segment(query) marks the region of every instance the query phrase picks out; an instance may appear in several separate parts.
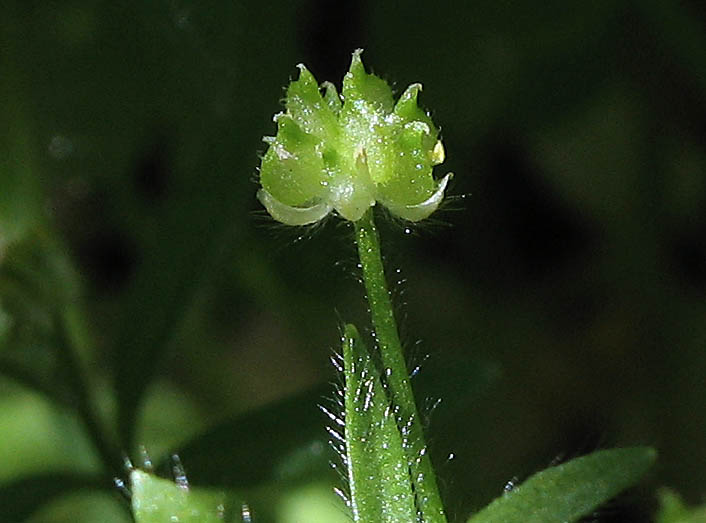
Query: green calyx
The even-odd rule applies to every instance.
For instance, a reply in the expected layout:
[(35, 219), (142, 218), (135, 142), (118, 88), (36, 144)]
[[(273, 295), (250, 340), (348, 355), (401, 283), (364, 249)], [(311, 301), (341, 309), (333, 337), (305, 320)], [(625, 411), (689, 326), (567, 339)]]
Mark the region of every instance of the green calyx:
[(301, 64), (299, 78), (289, 85), (285, 102), (286, 112), (275, 115), (278, 130), (276, 136), (263, 138), (269, 146), (262, 160), (258, 197), (274, 219), (289, 225), (303, 225), (319, 221), (333, 210), (349, 221), (358, 221), (368, 208), (379, 202), (393, 214), (405, 220), (418, 221), (428, 217), (441, 203), (450, 174), (438, 181), (433, 177), (432, 168), (444, 161), (444, 149), (438, 137), (439, 132), (429, 117), (416, 103), (421, 84), (411, 84), (395, 104), (391, 89), (385, 81), (366, 72), (360, 57), (362, 50), (355, 50), (340, 97), (332, 83), (324, 82), (320, 87), (312, 74)]

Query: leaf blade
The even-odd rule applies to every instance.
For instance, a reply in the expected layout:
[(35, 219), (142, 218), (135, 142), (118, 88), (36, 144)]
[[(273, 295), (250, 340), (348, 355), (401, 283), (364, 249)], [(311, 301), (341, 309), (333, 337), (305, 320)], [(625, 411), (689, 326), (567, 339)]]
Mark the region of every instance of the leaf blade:
[(186, 523), (220, 523), (224, 520), (226, 512), (226, 494), (200, 489), (191, 489), (168, 480), (157, 477), (135, 468), (130, 475), (132, 495), (132, 509), (137, 523), (160, 523), (166, 521), (178, 521)]
[[(313, 388), (255, 410), (224, 421), (192, 439), (174, 451), (188, 467), (189, 478), (199, 485), (217, 485), (232, 488), (249, 488), (273, 481), (279, 482), (296, 481), (307, 475), (317, 475), (330, 472), (325, 453), (325, 433), (322, 426), (322, 414), (316, 407), (317, 402), (331, 390), (327, 385)], [(296, 466), (286, 466), (291, 457), (295, 457), (300, 463)], [(161, 463), (158, 468), (165, 468), (167, 463)], [(300, 467), (302, 460), (307, 463)]]
[(355, 522), (382, 521), (413, 521), (417, 519), (414, 493), (406, 451), (395, 417), (395, 410), (388, 400), (377, 370), (355, 327), (349, 324), (345, 328), (343, 345), (345, 386), (344, 392), (346, 460), (350, 493), (350, 505)]
[(52, 472), (28, 476), (4, 483), (0, 487), (0, 521), (24, 521), (39, 509), (57, 497), (81, 490), (97, 491), (113, 489), (113, 485), (106, 484), (101, 478), (84, 474), (57, 472)]
[(467, 523), (515, 523), (541, 523), (574, 521), (588, 514), (629, 486), (633, 485), (643, 475), (656, 459), (656, 450), (646, 447), (603, 450), (574, 459), (566, 463), (546, 469), (535, 474), (519, 486), (501, 496), (469, 519)]

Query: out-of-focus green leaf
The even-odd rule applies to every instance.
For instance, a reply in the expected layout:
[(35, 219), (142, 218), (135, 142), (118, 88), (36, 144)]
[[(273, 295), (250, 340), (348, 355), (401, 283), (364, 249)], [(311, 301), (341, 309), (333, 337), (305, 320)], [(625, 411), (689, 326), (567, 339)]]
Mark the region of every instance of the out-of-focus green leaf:
[(15, 522), (24, 521), (33, 513), (48, 502), (63, 494), (80, 490), (106, 490), (113, 487), (92, 476), (70, 473), (49, 473), (35, 475), (5, 483), (0, 486), (0, 521)]
[(0, 67), (3, 71), (3, 79), (0, 83), (0, 113), (4, 122), (0, 134), (0, 372), (16, 381), (51, 397), (64, 387), (58, 374), (56, 353), (48, 340), (51, 330), (51, 306), (59, 303), (70, 286), (75, 282), (62, 267), (63, 258), (55, 250), (44, 223), (46, 215), (41, 209), (44, 202), (43, 188), (40, 183), (40, 153), (30, 91), (27, 87), (27, 77), (17, 43), (27, 39), (22, 34), (21, 14), (9, 5), (0, 21), (0, 46), (4, 51), (0, 59)]
[(5, 252), (6, 258), (0, 265), (0, 297), (5, 326), (0, 353), (0, 373), (28, 387), (46, 395), (50, 400), (71, 404), (70, 387), (65, 378), (66, 374), (58, 339), (57, 318), (75, 305), (78, 286), (75, 275), (65, 256), (47, 234), (30, 234), (9, 245)]
[[(130, 477), (132, 496), (132, 508), (137, 523), (162, 523), (172, 521), (178, 521), (184, 523), (222, 523), (227, 513), (225, 494), (201, 489), (196, 489), (154, 476), (137, 469), (131, 472)], [(228, 513), (233, 514), (231, 508)]]
[(638, 481), (656, 459), (656, 450), (645, 447), (636, 447), (599, 451), (544, 470), (532, 476), (519, 486), (506, 492), (481, 511), (469, 519), (469, 523), (556, 523), (575, 521), (591, 512), (626, 488)]
[[(114, 474), (122, 468), (121, 453), (118, 446), (111, 443), (112, 435), (105, 430), (98, 416), (93, 397), (96, 371), (94, 356), (85, 323), (79, 280), (61, 243), (44, 230), (29, 234), (7, 248), (7, 261), (0, 266), (0, 297), (13, 322), (0, 351), (0, 373), (23, 385), (44, 395), (46, 399), (76, 411), (105, 464), (110, 463)], [(50, 438), (54, 443), (59, 440)]]
[(667, 488), (661, 488), (658, 493), (660, 507), (655, 520), (656, 523), (706, 523), (706, 505), (694, 508), (687, 506), (677, 492)]
[(189, 440), (202, 431), (204, 427), (203, 419), (200, 412), (193, 403), (191, 397), (166, 380), (161, 380), (152, 385), (145, 398), (141, 415), (138, 424), (137, 434), (140, 445), (139, 449), (149, 449), (149, 454), (156, 457), (167, 455), (171, 449)]
[[(415, 521), (417, 517), (413, 483), (411, 478), (405, 441), (397, 425), (396, 410), (388, 398), (381, 381), (379, 373), (354, 325), (347, 325), (344, 334), (343, 352), (344, 366), (344, 421), (333, 415), (334, 425), (344, 423), (344, 442), (343, 458), (346, 466), (350, 496), (349, 502), (354, 522), (379, 522)], [(341, 427), (334, 426), (329, 430), (337, 435)]]
[(80, 422), (73, 412), (50, 401), (46, 397), (16, 386), (11, 382), (3, 380), (0, 383), (0, 442), (0, 481), (7, 482), (32, 474), (40, 474), (68, 470), (78, 473), (92, 474), (98, 471), (98, 461)]
[(659, 41), (668, 49), (679, 62), (692, 73), (691, 77), (697, 82), (702, 91), (706, 91), (706, 38), (702, 25), (689, 4), (685, 4), (666, 2), (640, 2), (634, 5), (644, 22), (649, 27), (652, 37)]
[[(277, 523), (350, 523), (351, 519), (342, 501), (334, 492), (328, 484), (313, 483), (297, 487), (286, 493), (278, 503), (276, 514), (272, 516)], [(253, 521), (257, 523), (261, 522), (260, 512), (256, 509), (253, 515)]]
[(0, 112), (3, 122), (0, 132), (0, 261), (1, 264), (5, 245), (20, 238), (37, 224), (41, 215), (41, 191), (39, 186), (33, 129), (28, 108), (31, 102), (27, 100), (20, 69), (13, 61), (18, 55), (15, 49), (17, 43), (23, 40), (16, 32), (19, 25), (15, 23), (12, 9), (5, 9), (3, 18), (0, 22), (0, 46), (3, 50), (3, 54), (0, 58), (0, 67), (3, 71), (3, 79), (0, 83)]
[(108, 491), (85, 490), (81, 489), (61, 496), (44, 505), (23, 523), (70, 523), (83, 522), (118, 523), (134, 523), (128, 501), (115, 489)]
[[(243, 5), (212, 2), (197, 9), (168, 9), (167, 4), (136, 4), (136, 14), (122, 7), (111, 14), (120, 21), (105, 21), (114, 30), (123, 35), (123, 23), (129, 23), (140, 61), (127, 57), (121, 47), (106, 42), (106, 46), (117, 51), (111, 58), (130, 67), (120, 71), (125, 84), (117, 87), (124, 99), (133, 95), (133, 90), (143, 93), (140, 98), (150, 110), (140, 110), (135, 127), (162, 125), (169, 138), (180, 145), (170, 162), (168, 194), (160, 207), (157, 219), (132, 220), (137, 230), (129, 232), (145, 247), (121, 307), (124, 313), (115, 321), (117, 337), (113, 342), (118, 408), (118, 422), (128, 446), (135, 444), (134, 420), (145, 392), (179, 334), (179, 330), (205, 284), (245, 247), (249, 205), (253, 192), (250, 177), (255, 167), (264, 103), (261, 91), (268, 76), (283, 69), (269, 64), (266, 72), (250, 53), (264, 53), (274, 45), (291, 48), (293, 5), (266, 12)], [(170, 14), (184, 17), (182, 31), (164, 25)], [(261, 32), (263, 26), (278, 28), (265, 38)], [(164, 60), (164, 56), (181, 56), (179, 62)], [(230, 51), (246, 48), (251, 50), (243, 55)], [(128, 103), (121, 107), (131, 111), (136, 104)], [(134, 136), (133, 124), (129, 123), (129, 135)], [(207, 38), (193, 38), (202, 32)], [(208, 60), (203, 59), (208, 47)], [(124, 184), (121, 173), (119, 185)]]
[(329, 473), (328, 461), (329, 456), (325, 449), (324, 417), (316, 406), (324, 396), (330, 393), (330, 385), (309, 390), (250, 413), (244, 414), (219, 425), (192, 440), (176, 452), (187, 466), (189, 478), (201, 485), (220, 485), (243, 488), (255, 487), (266, 481), (287, 481), (311, 475)]

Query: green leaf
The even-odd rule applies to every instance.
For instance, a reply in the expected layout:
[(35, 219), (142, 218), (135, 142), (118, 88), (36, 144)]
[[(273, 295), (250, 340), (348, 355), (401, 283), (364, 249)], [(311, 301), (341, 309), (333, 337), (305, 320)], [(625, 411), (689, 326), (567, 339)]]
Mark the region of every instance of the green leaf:
[[(266, 105), (276, 93), (274, 75), (291, 61), (288, 51), (296, 40), (291, 22), (297, 9), (288, 3), (266, 14), (239, 4), (211, 2), (207, 9), (188, 13), (158, 4), (138, 3), (130, 12), (108, 6), (97, 21), (108, 20), (112, 29), (139, 18), (131, 45), (140, 50), (140, 60), (122, 61), (120, 50), (113, 49), (99, 62), (90, 61), (79, 76), (60, 76), (66, 81), (74, 79), (89, 90), (90, 100), (77, 102), (78, 97), (51, 97), (57, 89), (41, 89), (50, 98), (42, 107), (62, 106), (61, 121), (77, 113), (78, 136), (89, 135), (88, 149), (101, 152), (110, 143), (110, 157), (92, 155), (94, 163), (81, 163), (81, 173), (108, 184), (107, 191), (131, 191), (125, 172), (135, 172), (135, 159), (144, 157), (146, 145), (165, 142), (166, 193), (158, 205), (146, 205), (137, 198), (117, 198), (110, 222), (125, 235), (138, 260), (125, 287), (109, 302), (115, 314), (106, 316), (104, 338), (112, 353), (117, 405), (117, 422), (127, 452), (137, 447), (136, 424), (147, 389), (180, 351), (208, 351), (217, 341), (210, 331), (199, 332), (204, 342), (187, 348), (182, 345), (183, 334), (192, 331), (188, 324), (201, 309), (210, 284), (234, 264), (239, 265), (252, 240), (249, 216), (251, 158), (259, 140), (253, 129), (260, 129)], [(178, 26), (161, 26), (158, 21), (175, 14), (186, 22), (182, 29), (209, 36), (201, 48), (169, 37)], [(262, 28), (270, 23), (282, 28), (276, 38), (284, 53), (268, 60), (269, 67), (243, 57), (254, 54), (265, 56), (272, 46), (261, 36)], [(221, 74), (203, 60), (202, 51), (224, 63), (235, 64), (238, 74)], [(135, 93), (156, 112), (141, 110), (138, 104), (114, 104), (115, 99), (127, 100)], [(95, 32), (97, 46), (112, 41), (112, 30)], [(111, 126), (79, 116), (95, 109)], [(223, 100), (227, 118), (217, 116), (211, 104)], [(61, 73), (64, 68), (47, 60), (48, 74)], [(179, 55), (182, 66), (163, 57)], [(203, 89), (204, 80), (216, 90)]]
[(660, 503), (660, 508), (655, 519), (656, 523), (706, 523), (706, 505), (693, 508), (686, 505), (677, 492), (667, 488), (663, 488), (658, 491), (658, 496)]
[(164, 479), (156, 477), (141, 470), (136, 469), (131, 472), (130, 477), (132, 496), (132, 508), (137, 523), (160, 523), (172, 521), (178, 521), (182, 523), (223, 523), (226, 513), (226, 498), (225, 494), (204, 489), (196, 489)]
[(266, 482), (296, 481), (304, 477), (329, 473), (328, 456), (325, 451), (325, 434), (322, 426), (323, 418), (316, 405), (330, 390), (330, 386), (326, 385), (302, 392), (254, 411), (229, 419), (195, 438), (176, 451), (184, 463), (188, 463), (189, 479), (201, 485), (223, 485), (227, 487), (248, 488), (256, 487)]
[(544, 470), (532, 476), (519, 486), (505, 493), (481, 511), (469, 519), (469, 523), (543, 523), (575, 521), (591, 512), (626, 488), (636, 483), (656, 459), (656, 450), (645, 447), (636, 447), (599, 451)]
[(46, 473), (34, 475), (9, 482), (0, 485), (0, 520), (9, 522), (18, 521), (24, 521), (33, 513), (47, 503), (59, 496), (80, 490), (106, 490), (114, 488), (112, 484), (108, 484), (92, 476), (72, 473)]
[[(350, 496), (349, 503), (355, 523), (378, 521), (384, 522), (416, 521), (416, 511), (414, 493), (405, 446), (395, 418), (396, 410), (388, 399), (377, 370), (355, 327), (348, 324), (345, 329), (343, 348), (344, 370), (344, 410), (345, 424), (344, 428), (345, 442), (344, 460), (347, 467)], [(334, 417), (334, 421), (342, 421)]]
[(51, 501), (32, 514), (29, 518), (21, 520), (25, 523), (64, 523), (89, 522), (112, 523), (135, 523), (130, 510), (129, 503), (114, 487), (109, 490), (78, 490), (67, 493)]
[(40, 175), (35, 132), (31, 117), (32, 100), (28, 95), (27, 80), (22, 73), (21, 66), (22, 46), (18, 45), (22, 38), (14, 29), (20, 26), (14, 18), (13, 9), (5, 9), (0, 24), (0, 45), (4, 50), (2, 60), (3, 80), (0, 84), (0, 112), (4, 123), (0, 131), (0, 211), (0, 262), (2, 262), (5, 246), (21, 238), (43, 221), (42, 205), (43, 197), (40, 184)]
[(9, 377), (15, 381), (44, 394), (50, 399), (69, 404), (73, 403), (69, 385), (66, 380), (58, 342), (56, 318), (75, 303), (78, 287), (75, 276), (67, 261), (49, 236), (43, 233), (29, 233), (24, 238), (9, 245), (5, 251), (6, 257), (0, 264), (0, 321), (4, 326), (0, 347), (0, 374)]

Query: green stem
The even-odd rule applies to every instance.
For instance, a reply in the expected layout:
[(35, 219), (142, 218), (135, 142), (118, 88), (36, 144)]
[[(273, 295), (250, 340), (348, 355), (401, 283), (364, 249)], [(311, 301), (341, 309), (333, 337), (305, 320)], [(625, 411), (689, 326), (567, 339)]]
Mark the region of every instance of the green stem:
[(106, 476), (112, 481), (112, 477), (120, 477), (124, 472), (123, 458), (119, 448), (113, 442), (102, 422), (94, 405), (89, 386), (89, 381), (83, 371), (70, 331), (70, 327), (67, 323), (66, 313), (57, 315), (59, 353), (62, 358), (68, 381), (74, 396), (75, 408), (102, 463)]
[(382, 363), (385, 368), (384, 377), (392, 402), (399, 410), (397, 417), (402, 432), (405, 449), (407, 453), (411, 477), (416, 490), (418, 508), (425, 523), (447, 522), (439, 493), (433, 468), (424, 441), (423, 432), (419, 414), (413, 395), (409, 375), (404, 357), (385, 276), (378, 233), (374, 221), (372, 207), (355, 224), (355, 237), (376, 339), (380, 350)]

